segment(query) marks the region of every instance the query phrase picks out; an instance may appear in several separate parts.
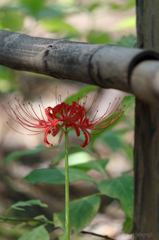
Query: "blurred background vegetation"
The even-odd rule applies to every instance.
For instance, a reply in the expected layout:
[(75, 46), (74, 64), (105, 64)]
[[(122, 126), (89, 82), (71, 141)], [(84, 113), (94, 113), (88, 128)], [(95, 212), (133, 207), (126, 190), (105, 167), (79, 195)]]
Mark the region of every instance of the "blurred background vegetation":
[[(43, 136), (35, 136), (27, 137), (19, 134), (10, 129), (6, 123), (8, 120), (19, 131), (19, 126), (15, 125), (4, 111), (2, 105), (7, 108), (7, 101), (14, 102), (15, 96), (22, 100), (24, 97), (29, 101), (34, 102), (35, 109), (38, 108), (39, 98), (41, 95), (44, 106), (55, 105), (54, 88), (57, 86), (59, 94), (63, 96), (63, 101), (67, 96), (68, 89), (70, 95), (74, 94), (73, 100), (77, 98), (76, 93), (83, 94), (86, 90), (91, 92), (87, 105), (90, 104), (95, 93), (100, 96), (102, 89), (94, 87), (90, 87), (85, 84), (68, 80), (63, 81), (40, 75), (31, 73), (15, 71), (0, 65), (0, 95), (1, 105), (0, 130), (1, 136), (0, 143), (1, 147), (0, 154), (0, 215), (5, 215), (7, 209), (10, 205), (19, 201), (24, 201), (32, 199), (39, 199), (43, 202), (48, 204), (48, 209), (37, 207), (26, 207), (27, 211), (23, 212), (12, 211), (11, 216), (26, 217), (34, 217), (37, 215), (45, 214), (51, 220), (53, 212), (61, 212), (64, 208), (64, 185), (60, 186), (43, 184), (38, 184), (32, 186), (21, 179), (34, 169), (39, 168), (45, 168), (53, 165), (64, 166), (63, 160), (64, 154), (64, 146), (62, 145), (57, 153), (57, 143), (58, 139), (54, 139), (55, 148), (51, 149), (47, 149), (42, 146), (30, 153), (27, 149), (34, 149), (38, 146), (43, 144)], [(60, 39), (101, 44), (114, 44), (119, 46), (134, 47), (136, 42), (135, 17), (135, 0), (44, 0), (0, 0), (0, 29), (28, 34), (37, 37)], [(95, 137), (89, 147), (85, 149), (79, 147), (83, 140), (72, 134), (69, 141), (73, 145), (70, 151), (70, 164), (81, 163), (100, 158), (109, 159), (107, 166), (107, 171), (112, 177), (116, 177), (127, 171), (133, 174), (133, 127), (134, 116), (132, 106), (126, 113), (121, 122), (113, 128), (109, 129), (101, 135)], [(124, 221), (124, 214), (121, 210), (119, 202), (108, 197), (102, 197), (102, 203), (99, 213), (87, 230), (96, 232), (100, 234), (107, 235), (116, 239), (127, 240), (132, 238), (122, 232), (122, 225)], [(15, 228), (13, 223), (3, 223), (0, 223), (0, 240), (17, 240), (20, 235), (27, 230), (25, 227), (19, 226)], [(77, 182), (70, 185), (71, 200), (97, 192), (97, 189), (90, 183)], [(118, 95), (124, 96), (122, 92), (111, 90), (103, 90), (104, 94), (99, 110), (100, 114), (104, 113), (106, 104), (113, 100)], [(92, 170), (89, 173), (99, 181), (103, 177), (98, 173)], [(92, 239), (92, 237), (79, 235), (76, 239)], [(10, 162), (7, 166), (3, 166), (4, 160)], [(51, 239), (57, 236), (55, 232), (51, 235)], [(129, 101), (134, 102), (134, 98), (132, 96)], [(51, 233), (54, 230), (51, 228), (47, 230)]]

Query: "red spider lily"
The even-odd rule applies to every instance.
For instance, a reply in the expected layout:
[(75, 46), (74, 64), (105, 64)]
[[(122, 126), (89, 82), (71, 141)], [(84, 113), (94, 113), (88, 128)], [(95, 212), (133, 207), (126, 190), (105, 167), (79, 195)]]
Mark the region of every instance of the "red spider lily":
[(44, 142), (47, 147), (50, 147), (54, 144), (49, 143), (47, 139), (47, 135), (50, 134), (54, 135), (52, 136), (56, 136), (56, 135), (59, 131), (56, 127), (56, 122), (55, 118), (54, 120), (47, 119), (47, 120), (44, 119), (44, 115), (42, 113), (40, 105), (39, 105), (41, 113), (41, 118), (37, 115), (33, 107), (30, 103), (30, 102), (27, 103), (24, 98), (24, 103), (21, 104), (15, 97), (17, 104), (15, 104), (15, 111), (10, 105), (8, 101), (9, 106), (13, 113), (14, 117), (12, 116), (4, 109), (7, 113), (14, 121), (18, 123), (23, 127), (28, 130), (32, 132), (32, 134), (26, 134), (19, 132), (13, 128), (13, 127), (8, 124), (13, 130), (21, 134), (28, 135), (36, 135), (45, 132), (44, 141)]
[[(72, 101), (72, 105), (67, 104), (64, 102), (59, 103), (54, 107), (48, 107), (44, 110), (45, 114), (43, 114), (39, 104), (41, 114), (41, 118), (37, 115), (32, 105), (24, 100), (22, 104), (16, 99), (17, 103), (15, 106), (15, 110), (9, 105), (13, 113), (14, 117), (7, 113), (12, 119), (18, 123), (23, 127), (28, 130), (32, 132), (32, 134), (25, 134), (28, 135), (34, 135), (39, 134), (45, 132), (44, 140), (44, 144), (48, 147), (52, 147), (54, 145), (48, 142), (47, 137), (48, 133), (55, 137), (61, 129), (61, 135), (59, 139), (59, 144), (60, 144), (64, 131), (69, 131), (75, 129), (77, 137), (80, 136), (82, 130), (85, 137), (85, 142), (80, 146), (85, 147), (90, 143), (92, 133), (88, 130), (100, 130), (97, 134), (102, 132), (117, 121), (118, 121), (125, 111), (125, 110), (119, 108), (121, 103), (120, 99), (114, 101), (113, 104), (110, 103), (105, 113), (101, 117), (95, 118), (98, 111), (97, 109), (99, 105), (100, 101), (95, 108), (96, 97), (95, 97), (91, 106), (87, 111), (85, 107), (87, 98), (86, 96), (82, 105), (81, 103)], [(116, 111), (116, 116), (112, 118), (111, 117)], [(92, 113), (88, 116), (89, 111)], [(13, 130), (17, 131), (11, 127)], [(24, 133), (18, 132), (22, 134)], [(65, 127), (65, 129), (62, 128)]]

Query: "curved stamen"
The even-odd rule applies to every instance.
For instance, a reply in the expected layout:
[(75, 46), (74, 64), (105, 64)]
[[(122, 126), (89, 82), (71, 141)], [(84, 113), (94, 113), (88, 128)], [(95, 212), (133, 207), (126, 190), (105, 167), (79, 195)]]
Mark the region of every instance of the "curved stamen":
[[(48, 142), (47, 137), (49, 133), (54, 137), (62, 130), (59, 140), (59, 145), (61, 141), (63, 134), (63, 127), (69, 128), (73, 128), (75, 131), (78, 138), (80, 135), (80, 131), (82, 131), (85, 137), (85, 142), (80, 146), (85, 147), (90, 143), (91, 139), (91, 135), (95, 135), (103, 132), (110, 126), (117, 122), (126, 110), (125, 108), (118, 110), (121, 103), (120, 98), (116, 98), (112, 104), (110, 102), (104, 114), (100, 117), (96, 117), (98, 112), (98, 108), (103, 96), (101, 96), (97, 104), (96, 103), (97, 99), (97, 95), (95, 95), (91, 105), (87, 111), (85, 107), (87, 100), (87, 95), (84, 96), (84, 99), (81, 105), (78, 98), (78, 102), (72, 102), (72, 106), (61, 101), (61, 95), (59, 95), (59, 100), (57, 97), (57, 88), (56, 86), (55, 91), (56, 103), (58, 104), (54, 107), (47, 107), (45, 110), (41, 99), (40, 97), (41, 105), (39, 105), (41, 119), (37, 114), (34, 109), (32, 104), (31, 104), (24, 99), (24, 103), (20, 103), (19, 99), (16, 99), (15, 109), (14, 110), (8, 102), (8, 104), (14, 116), (12, 116), (8, 113), (4, 107), (3, 107), (6, 112), (13, 120), (21, 125), (25, 129), (33, 133), (29, 134), (22, 133), (18, 131), (8, 124), (13, 130), (21, 134), (26, 135), (36, 135), (45, 132), (44, 142), (47, 147), (51, 147), (53, 144)], [(97, 130), (97, 133), (90, 133), (89, 130)], [(88, 116), (89, 111), (91, 111), (90, 116)], [(113, 115), (114, 113), (118, 113), (114, 116)], [(110, 119), (111, 115), (113, 117)]]

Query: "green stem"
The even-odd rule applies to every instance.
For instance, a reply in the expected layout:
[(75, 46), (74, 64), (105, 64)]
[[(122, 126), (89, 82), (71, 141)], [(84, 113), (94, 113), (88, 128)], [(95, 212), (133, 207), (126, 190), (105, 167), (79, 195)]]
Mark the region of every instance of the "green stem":
[(68, 133), (66, 129), (65, 134), (65, 240), (70, 240), (70, 228), (69, 211), (69, 174), (68, 157)]

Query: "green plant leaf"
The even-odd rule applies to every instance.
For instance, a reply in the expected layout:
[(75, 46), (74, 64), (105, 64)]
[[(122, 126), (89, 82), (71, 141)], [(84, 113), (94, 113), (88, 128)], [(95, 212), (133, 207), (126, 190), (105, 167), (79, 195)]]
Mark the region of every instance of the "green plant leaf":
[(33, 0), (35, 1), (29, 0), (20, 0), (21, 4), (27, 7), (30, 13), (34, 15), (36, 13), (42, 9), (44, 8), (45, 0)]
[(14, 209), (16, 210), (25, 211), (24, 207), (29, 206), (36, 205), (40, 205), (38, 206), (45, 207), (46, 209), (47, 205), (43, 203), (42, 204), (40, 200), (29, 200), (27, 201), (20, 201), (12, 205), (7, 209), (9, 210)]
[(124, 146), (123, 150), (124, 150), (126, 154), (131, 161), (133, 163), (134, 163), (134, 159), (133, 148), (132, 146), (127, 145), (125, 146)]
[[(57, 4), (50, 2), (49, 6), (48, 4), (44, 7), (37, 13), (36, 14), (36, 19), (45, 19), (50, 21), (52, 19), (64, 19), (64, 17), (70, 16), (70, 15), (75, 13), (78, 12), (76, 11), (81, 12), (81, 7), (79, 10), (79, 4), (78, 7), (75, 7), (75, 5), (67, 4)], [(69, 11), (70, 9), (71, 7), (71, 12)]]
[[(32, 171), (29, 175), (24, 178), (24, 180), (32, 184), (36, 184), (37, 182), (41, 182), (51, 184), (55, 184), (60, 185), (65, 183), (65, 169), (63, 168), (57, 168), (53, 169), (39, 169)], [(96, 184), (98, 183), (91, 177), (84, 172), (84, 171), (77, 169), (70, 168), (69, 171), (69, 182), (82, 181), (90, 181)]]
[(113, 151), (117, 151), (118, 150), (122, 147), (122, 148), (125, 147), (125, 144), (123, 140), (123, 134), (133, 129), (132, 127), (127, 127), (129, 128), (126, 128), (118, 130), (113, 130), (108, 128), (107, 130), (99, 135), (93, 135), (92, 138), (92, 143), (91, 141), (92, 147), (94, 142), (98, 137), (105, 142), (111, 147)]
[(127, 36), (122, 36), (119, 41), (116, 42), (115, 45), (125, 47), (134, 48), (135, 45), (137, 41), (136, 36), (132, 34), (131, 34)]
[(131, 232), (133, 228), (133, 222), (132, 218), (131, 218), (127, 216), (126, 217), (123, 227), (123, 231), (128, 234), (131, 233)]
[(39, 146), (35, 149), (30, 149), (22, 151), (16, 151), (10, 154), (4, 159), (4, 163), (3, 164), (5, 165), (24, 156), (28, 155), (37, 154), (44, 151), (48, 149), (46, 146), (42, 145)]
[(72, 104), (72, 100), (73, 101), (79, 102), (77, 101), (83, 98), (84, 98), (85, 95), (93, 91), (94, 91), (100, 87), (97, 86), (89, 85), (85, 87), (84, 87), (81, 89), (80, 89), (78, 93), (72, 95), (64, 101), (67, 102), (65, 103)]
[(73, 165), (71, 167), (80, 169), (84, 171), (88, 171), (92, 169), (93, 169), (101, 173), (105, 176), (106, 173), (105, 168), (105, 167), (109, 160), (107, 159), (101, 159), (93, 161), (92, 161), (85, 163), (81, 164)]
[(40, 226), (38, 227), (37, 227), (30, 231), (24, 234), (19, 238), (17, 239), (20, 240), (50, 240), (49, 234), (46, 230), (44, 226)]
[[(70, 232), (72, 232), (75, 234), (79, 232), (84, 228), (89, 225), (89, 224), (93, 219), (97, 213), (100, 205), (100, 197), (98, 196), (89, 196), (76, 200), (72, 201), (70, 204), (70, 225), (71, 227)], [(65, 227), (65, 211), (63, 211), (62, 214), (55, 213), (54, 215), (54, 219), (55, 227), (61, 227), (64, 231)]]
[(1, 66), (0, 69), (0, 92), (8, 92), (14, 89), (16, 89), (16, 82), (12, 75), (11, 71), (10, 69), (3, 66)]
[(100, 139), (101, 139), (107, 143), (112, 149), (114, 152), (118, 150), (122, 147), (123, 149), (123, 145), (125, 148), (125, 144), (123, 140), (123, 134), (133, 129), (131, 128), (133, 127), (128, 127), (130, 128), (126, 128), (118, 130), (114, 130), (110, 129), (109, 131), (109, 129), (103, 134), (101, 134)]
[(134, 178), (131, 176), (122, 176), (120, 177), (103, 181), (98, 185), (98, 188), (101, 193), (110, 197), (115, 198), (119, 200), (122, 206), (122, 210), (125, 212), (126, 216), (126, 221), (124, 224), (124, 229), (129, 229), (129, 233), (131, 231), (130, 226), (132, 226), (131, 224), (133, 221), (133, 203), (134, 195), (133, 197), (134, 189)]
[(103, 44), (112, 44), (113, 42), (113, 41), (110, 36), (106, 33), (101, 31), (91, 30), (88, 35), (87, 37), (87, 41), (90, 43)]
[(38, 19), (51, 18), (63, 18), (65, 15), (62, 10), (58, 9), (55, 5), (52, 7), (48, 7), (48, 8), (46, 7), (42, 9), (37, 13), (36, 14), (36, 19), (40, 20)]
[[(48, 220), (45, 216), (46, 215), (39, 215), (35, 217), (32, 219), (37, 220), (48, 223), (49, 225), (50, 223), (53, 224), (53, 222), (51, 223), (52, 222)], [(27, 225), (32, 226), (32, 227), (35, 226), (39, 225), (39, 223), (40, 222), (31, 220), (27, 222)]]

